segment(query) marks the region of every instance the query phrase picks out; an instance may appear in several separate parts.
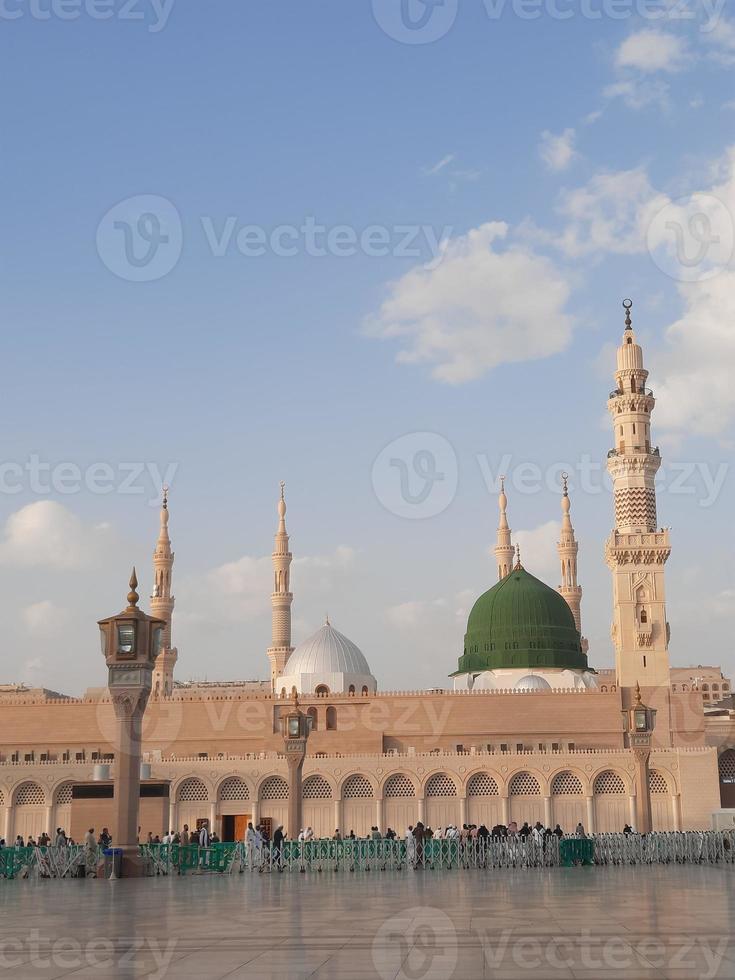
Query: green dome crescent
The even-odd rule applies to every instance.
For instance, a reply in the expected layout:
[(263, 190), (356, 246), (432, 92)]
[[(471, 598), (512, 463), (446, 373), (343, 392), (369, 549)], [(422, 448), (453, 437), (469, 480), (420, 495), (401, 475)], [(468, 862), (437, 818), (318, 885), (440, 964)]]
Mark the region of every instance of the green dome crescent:
[(564, 597), (521, 567), (517, 568), (476, 600), (469, 615), (463, 655), (459, 660), (457, 674), (505, 668), (549, 668), (588, 670), (588, 664), (571, 610)]

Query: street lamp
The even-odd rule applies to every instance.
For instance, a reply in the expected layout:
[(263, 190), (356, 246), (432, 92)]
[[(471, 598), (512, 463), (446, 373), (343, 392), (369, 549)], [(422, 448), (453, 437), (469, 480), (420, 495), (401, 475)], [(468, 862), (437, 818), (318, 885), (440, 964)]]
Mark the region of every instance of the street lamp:
[(302, 774), (307, 742), (310, 731), (309, 718), (299, 709), (298, 694), (294, 688), (293, 695), (293, 709), (281, 717), (281, 727), (289, 773), (288, 833), (294, 840), (302, 828)]
[(113, 829), (115, 846), (123, 849), (122, 872), (124, 876), (141, 876), (144, 872), (137, 841), (142, 745), (142, 719), (152, 686), (152, 672), (166, 622), (147, 615), (138, 609), (137, 577), (134, 568), (129, 582), (128, 605), (119, 615), (98, 621), (102, 650), (108, 669), (108, 687), (116, 718), (115, 749), (114, 809)]
[(637, 682), (634, 705), (622, 711), (626, 747), (630, 748), (635, 761), (637, 792), (636, 800), (637, 822), (637, 830), (643, 834), (652, 831), (652, 823), (649, 764), (652, 736), (655, 726), (656, 710), (643, 703), (639, 685)]

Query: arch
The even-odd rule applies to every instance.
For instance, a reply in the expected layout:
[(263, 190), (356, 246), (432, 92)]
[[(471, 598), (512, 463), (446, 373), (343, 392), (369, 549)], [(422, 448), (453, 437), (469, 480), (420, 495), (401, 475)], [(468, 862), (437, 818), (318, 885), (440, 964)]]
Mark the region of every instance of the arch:
[(582, 783), (578, 776), (568, 770), (563, 770), (554, 776), (551, 783), (551, 795), (583, 795), (583, 790)]
[(260, 784), (258, 792), (259, 801), (269, 801), (288, 800), (289, 796), (289, 790), (287, 781), (282, 776), (272, 775), (265, 778)]
[(315, 692), (316, 696), (320, 697), (325, 696), (329, 696), (330, 690), (328, 686), (323, 684), (321, 684), (316, 687)]
[(73, 782), (67, 781), (59, 784), (53, 791), (53, 801), (58, 806), (71, 805), (72, 801)]
[(244, 779), (239, 776), (233, 775), (224, 778), (217, 788), (217, 797), (218, 801), (227, 802), (250, 801), (251, 797), (250, 788)]
[(311, 731), (318, 731), (318, 718), (317, 707), (312, 706), (307, 709), (307, 719), (310, 719)]
[(652, 768), (649, 772), (649, 789), (651, 805), (652, 830), (657, 831), (669, 831), (674, 830), (673, 800), (670, 780), (665, 772)]
[(384, 800), (383, 811), (385, 827), (380, 829), (392, 828), (402, 837), (409, 825), (413, 825), (417, 822), (418, 816), (417, 787), (412, 777), (402, 771), (389, 775), (383, 785), (383, 792)]
[(586, 824), (587, 819), (586, 804), (582, 780), (578, 774), (566, 768), (555, 774), (551, 780), (550, 789), (552, 800), (552, 821), (566, 832), (570, 834), (579, 823)]
[(204, 782), (197, 777), (187, 777), (178, 786), (176, 794), (176, 803), (193, 803), (208, 802), (210, 797), (208, 789)]
[(332, 787), (328, 780), (323, 776), (319, 774), (309, 775), (304, 781), (302, 791), (304, 800), (332, 800), (333, 796)]
[(334, 818), (333, 788), (329, 780), (321, 774), (312, 774), (303, 781), (303, 822), (306, 827), (311, 827), (316, 838), (331, 837), (335, 829)]
[(541, 796), (541, 790), (539, 780), (531, 773), (527, 771), (519, 771), (514, 774), (510, 780), (508, 790), (509, 796)]
[(607, 832), (621, 832), (630, 817), (627, 798), (628, 788), (625, 777), (613, 769), (604, 769), (595, 776), (593, 784), (595, 823), (595, 831), (600, 833)]
[(16, 806), (45, 806), (47, 800), (44, 788), (37, 782), (30, 780), (21, 783), (16, 787), (13, 793), (13, 804)]
[(416, 787), (411, 777), (403, 773), (394, 773), (388, 777), (383, 785), (383, 795), (385, 799), (406, 798), (416, 798)]
[(467, 797), (499, 796), (499, 789), (497, 781), (485, 771), (480, 771), (471, 775), (467, 783)]
[(457, 797), (457, 787), (453, 778), (445, 772), (437, 772), (428, 777), (426, 781), (424, 793), (425, 797)]
[(356, 773), (348, 776), (343, 782), (341, 789), (342, 799), (374, 798), (375, 794), (373, 785), (367, 776), (360, 773)]
[(342, 812), (345, 834), (353, 829), (358, 836), (365, 836), (376, 822), (375, 787), (369, 778), (361, 773), (354, 773), (346, 777), (341, 786), (342, 806)]
[(367, 685), (363, 685), (362, 688), (362, 694), (363, 696), (367, 696), (369, 692), (369, 690)]
[(649, 772), (649, 790), (651, 794), (666, 794), (670, 793), (669, 782), (666, 775), (661, 770), (651, 769)]
[(333, 731), (337, 730), (337, 714), (335, 706), (328, 706), (326, 712), (326, 729), (329, 731)]
[[(11, 819), (13, 825), (11, 836), (20, 835), (26, 841), (30, 835), (36, 838), (46, 830), (53, 832), (55, 828), (45, 828), (47, 798), (45, 790), (38, 782), (28, 780), (19, 784), (13, 792), (14, 811)], [(9, 845), (13, 842), (8, 840)]]

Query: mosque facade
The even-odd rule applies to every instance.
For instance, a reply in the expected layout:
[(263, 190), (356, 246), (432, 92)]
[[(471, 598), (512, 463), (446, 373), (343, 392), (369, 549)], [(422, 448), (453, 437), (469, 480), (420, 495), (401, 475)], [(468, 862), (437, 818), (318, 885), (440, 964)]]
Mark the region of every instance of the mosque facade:
[[(174, 677), (178, 654), (172, 638), (174, 553), (170, 542), (168, 498), (164, 492), (159, 535), (154, 552), (151, 614), (166, 622), (145, 717), (140, 813), (141, 835), (207, 823), (224, 839), (240, 839), (248, 820), (287, 825), (289, 784), (280, 723), (297, 696), (311, 723), (303, 783), (303, 819), (319, 836), (391, 828), (401, 832), (419, 820), (430, 826), (541, 821), (571, 831), (579, 821), (591, 832), (620, 831), (626, 823), (636, 826), (646, 800), (652, 829), (673, 830), (735, 825), (735, 719), (729, 681), (718, 667), (672, 668), (669, 661), (670, 632), (666, 612), (665, 567), (671, 553), (669, 531), (658, 524), (655, 478), (662, 458), (652, 441), (651, 422), (655, 401), (627, 307), (625, 331), (616, 355), (615, 388), (607, 399), (615, 440), (607, 458), (614, 489), (614, 527), (604, 547), (612, 579), (614, 669), (594, 669), (582, 629), (578, 550), (565, 480), (559, 543), (560, 586), (552, 589), (525, 568), (512, 540), (505, 489), (501, 486), (495, 557), (498, 581), (478, 598), (469, 614), (463, 646), (444, 686), (427, 691), (381, 692), (364, 652), (329, 621), (295, 647), (291, 637), (292, 562), (282, 486), (273, 554), (272, 629), (267, 682), (182, 683)], [(62, 826), (77, 840), (91, 826), (111, 825), (114, 760), (114, 713), (107, 688), (89, 689), (81, 699), (10, 684), (0, 688), (0, 834), (7, 842)], [(656, 714), (646, 751), (624, 720), (642, 703)]]

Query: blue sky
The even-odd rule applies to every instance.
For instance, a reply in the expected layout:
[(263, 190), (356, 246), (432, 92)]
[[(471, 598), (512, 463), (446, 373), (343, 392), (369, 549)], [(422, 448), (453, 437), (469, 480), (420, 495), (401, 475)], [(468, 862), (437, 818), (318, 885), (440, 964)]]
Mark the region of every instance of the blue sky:
[[(440, 684), (456, 664), (471, 600), (492, 584), (498, 473), (509, 473), (510, 520), (530, 570), (557, 585), (554, 545), (560, 469), (570, 469), (591, 663), (610, 665), (610, 584), (602, 553), (613, 510), (599, 475), (582, 488), (578, 468), (602, 462), (612, 441), (604, 411), (628, 294), (659, 402), (653, 421), (673, 487), (659, 494), (659, 519), (673, 529), (668, 581), (673, 663), (733, 663), (732, 471), (735, 169), (735, 23), (713, 3), (656, 4), (507, 3), (497, 19), (492, 3), (450, 0), (434, 10), (409, 0), (407, 13), (438, 37), (405, 28), (398, 0), (134, 5), (113, 0), (105, 20), (87, 3), (7, 0), (0, 11), (2, 61), (4, 229), (0, 262), (5, 327), (0, 518), (3, 624), (2, 677), (73, 691), (105, 681), (94, 621), (121, 606), (133, 561), (147, 593), (158, 518), (152, 499), (164, 474), (170, 483), (179, 677), (265, 677), (269, 630), (270, 556), (279, 480), (286, 480), (295, 568), (294, 639), (304, 638), (326, 614), (364, 650), (383, 689)], [(423, 432), (442, 437), (436, 465), (457, 469), (456, 491), (421, 520), (391, 512), (399, 469), (373, 465), (396, 439), (409, 467), (427, 446)], [(55, 476), (49, 490), (27, 470), (32, 459)], [(521, 492), (523, 462), (536, 468), (535, 492)]]

